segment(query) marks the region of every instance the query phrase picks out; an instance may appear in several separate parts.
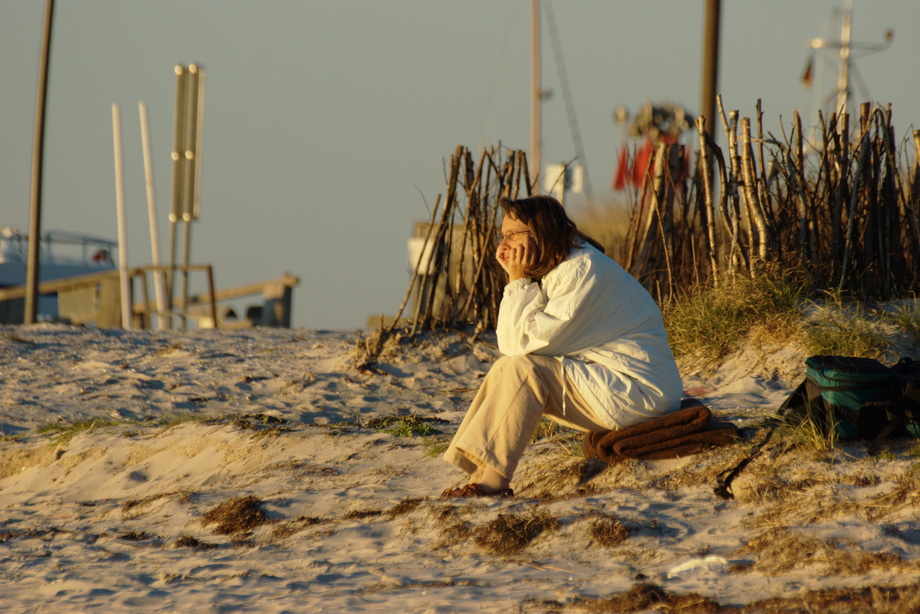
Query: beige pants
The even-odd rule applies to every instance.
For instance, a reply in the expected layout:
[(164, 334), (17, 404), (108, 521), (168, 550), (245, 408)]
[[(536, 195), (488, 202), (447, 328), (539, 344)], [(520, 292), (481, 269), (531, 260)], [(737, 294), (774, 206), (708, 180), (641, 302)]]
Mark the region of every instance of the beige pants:
[(609, 430), (598, 421), (590, 407), (573, 386), (565, 384), (565, 408), (563, 414), (563, 372), (561, 362), (553, 357), (529, 354), (501, 358), (496, 361), (484, 380), (466, 415), (443, 457), (469, 474), (472, 482), (478, 480), (488, 466), (510, 480), (543, 414), (562, 425), (584, 431), (605, 432)]

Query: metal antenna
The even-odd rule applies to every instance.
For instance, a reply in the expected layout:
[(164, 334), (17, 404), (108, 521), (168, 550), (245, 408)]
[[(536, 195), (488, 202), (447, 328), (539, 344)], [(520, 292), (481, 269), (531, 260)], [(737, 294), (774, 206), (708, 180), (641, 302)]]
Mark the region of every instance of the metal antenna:
[[(838, 76), (836, 89), (827, 97), (828, 102), (832, 97), (836, 99), (834, 110), (838, 117), (847, 112), (850, 94), (851, 71), (860, 79), (854, 63), (855, 57), (854, 52), (858, 52), (860, 58), (887, 49), (892, 43), (895, 34), (891, 28), (885, 32), (885, 40), (881, 43), (863, 43), (851, 41), (852, 23), (852, 0), (848, 0), (842, 14), (841, 27), (841, 35), (839, 40), (830, 40), (822, 38), (814, 38), (809, 41), (808, 45), (811, 50), (834, 49), (839, 50)], [(806, 72), (806, 85), (810, 77), (811, 68), (809, 62), (809, 66)]]
[(593, 194), (587, 168), (587, 163), (578, 125), (573, 101), (563, 58), (560, 40), (556, 26), (556, 23), (550, 0), (544, 0), (548, 31), (553, 48), (556, 65), (565, 103), (565, 107), (576, 156), (583, 168), (586, 197), (592, 200)]

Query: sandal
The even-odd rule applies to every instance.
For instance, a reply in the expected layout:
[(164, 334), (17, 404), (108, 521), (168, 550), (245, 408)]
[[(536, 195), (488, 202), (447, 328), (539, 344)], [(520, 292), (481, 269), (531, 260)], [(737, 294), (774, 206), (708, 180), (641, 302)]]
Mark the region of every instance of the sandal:
[(494, 491), (486, 490), (480, 483), (469, 483), (461, 487), (455, 488), (449, 488), (443, 491), (440, 497), (442, 499), (485, 497), (508, 498), (513, 497), (513, 490), (509, 488)]

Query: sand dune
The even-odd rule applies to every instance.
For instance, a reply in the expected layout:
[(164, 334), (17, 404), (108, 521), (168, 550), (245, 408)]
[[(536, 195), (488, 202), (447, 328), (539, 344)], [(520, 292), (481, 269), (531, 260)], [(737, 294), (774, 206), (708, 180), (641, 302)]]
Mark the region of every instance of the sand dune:
[[(371, 373), (354, 369), (357, 333), (275, 329), (131, 332), (44, 325), (0, 328), (0, 569), (0, 607), (8, 611), (155, 610), (361, 612), (586, 611), (651, 611), (666, 604), (683, 612), (725, 610), (771, 611), (763, 600), (779, 597), (819, 604), (844, 593), (867, 611), (920, 605), (920, 479), (916, 444), (900, 441), (882, 454), (870, 457), (860, 443), (822, 454), (791, 451), (757, 459), (736, 486), (737, 499), (726, 502), (712, 494), (716, 475), (742, 457), (751, 442), (671, 461), (629, 461), (608, 467), (580, 456), (580, 439), (561, 429), (545, 435), (530, 448), (515, 479), (516, 499), (440, 501), (440, 490), (463, 481), (455, 469), (438, 458), (496, 353), (494, 346), (455, 333), (388, 347)], [(788, 393), (802, 355), (790, 347), (774, 351), (769, 366), (738, 357), (705, 374), (684, 365), (685, 388), (754, 437), (755, 427)]]

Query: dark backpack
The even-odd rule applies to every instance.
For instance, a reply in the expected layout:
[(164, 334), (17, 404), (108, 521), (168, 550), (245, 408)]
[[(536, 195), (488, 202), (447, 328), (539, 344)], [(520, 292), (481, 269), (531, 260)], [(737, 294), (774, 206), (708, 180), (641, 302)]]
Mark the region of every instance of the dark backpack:
[[(843, 441), (861, 439), (878, 443), (888, 437), (907, 435), (906, 427), (909, 417), (897, 406), (904, 384), (899, 377), (899, 370), (909, 377), (910, 369), (900, 367), (914, 364), (910, 359), (903, 359), (895, 368), (886, 366), (876, 360), (849, 356), (812, 356), (805, 360), (805, 378), (779, 408), (780, 419), (797, 426), (808, 420), (824, 435), (834, 434)], [(914, 374), (920, 379), (920, 369)]]
[(730, 486), (733, 479), (759, 454), (780, 423), (797, 425), (809, 420), (822, 434), (828, 435), (832, 432), (841, 440), (866, 440), (870, 442), (869, 451), (874, 453), (888, 437), (909, 437), (920, 438), (920, 364), (905, 356), (890, 368), (873, 359), (841, 356), (813, 356), (806, 359), (806, 376), (779, 408), (779, 420), (741, 462), (718, 476), (715, 493), (725, 499), (733, 498)]
[(784, 421), (796, 425), (808, 420), (823, 434), (828, 435), (832, 432), (841, 440), (868, 440), (876, 446), (889, 437), (920, 436), (920, 365), (909, 358), (902, 358), (896, 365), (889, 367), (873, 359), (841, 356), (813, 356), (806, 359), (806, 377), (780, 407), (779, 416)]
[(914, 361), (910, 358), (904, 357), (895, 364), (892, 368), (896, 378), (898, 387), (895, 397), (891, 399), (889, 409), (891, 413), (888, 420), (895, 421), (903, 421), (903, 431), (906, 436), (920, 439), (920, 362)]

